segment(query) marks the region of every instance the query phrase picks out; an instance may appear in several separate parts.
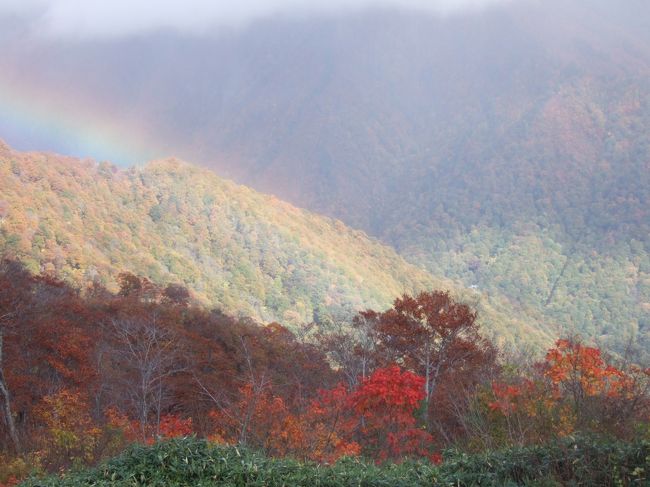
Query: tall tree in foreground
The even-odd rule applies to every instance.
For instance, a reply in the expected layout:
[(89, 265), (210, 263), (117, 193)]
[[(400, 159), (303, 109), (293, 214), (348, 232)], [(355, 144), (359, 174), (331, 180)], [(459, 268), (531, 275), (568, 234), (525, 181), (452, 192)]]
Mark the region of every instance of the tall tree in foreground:
[(12, 262), (4, 260), (0, 262), (0, 389), (1, 413), (12, 449), (17, 452), (20, 450), (20, 442), (12, 410), (12, 402), (10, 389), (4, 371), (4, 348), (5, 338), (14, 331), (18, 314), (25, 306), (25, 297), (21, 293), (29, 281), (31, 285), (31, 278), (21, 266)]
[(153, 424), (156, 436), (159, 434), (160, 423), (164, 405), (167, 399), (170, 378), (184, 370), (181, 354), (181, 344), (178, 337), (155, 310), (137, 316), (111, 319), (114, 341), (111, 352), (112, 366), (122, 372), (118, 374), (121, 387), (118, 387), (136, 415), (141, 427), (142, 440), (146, 439), (149, 423)]
[(635, 424), (648, 410), (647, 392), (649, 388), (650, 369), (645, 369), (633, 364), (622, 364), (619, 368), (608, 362), (599, 348), (588, 346), (578, 338), (559, 339), (554, 347), (548, 351), (542, 369), (545, 376), (550, 382), (555, 396), (570, 410), (575, 429), (614, 433), (620, 436), (630, 433), (630, 423)]
[(650, 408), (648, 393), (650, 389), (650, 370), (631, 363), (616, 364), (597, 348), (586, 344), (577, 338), (559, 339), (553, 348), (549, 349), (544, 359), (527, 370), (518, 370), (515, 374), (492, 383), (489, 391), (476, 394), (472, 420), (474, 429), (470, 434), (487, 448), (546, 443), (571, 434), (588, 432), (628, 440), (637, 439), (646, 434)]
[(65, 388), (93, 390), (96, 374), (90, 361), (96, 341), (92, 327), (93, 321), (92, 316), (77, 292), (51, 276), (31, 276), (19, 263), (5, 262), (0, 265), (0, 333), (1, 337), (0, 372), (0, 398), (2, 425), (6, 433), (0, 436), (5, 444), (13, 450), (30, 448), (28, 431), (34, 427), (33, 408), (46, 396), (53, 394)]
[[(424, 400), (428, 418), (434, 413), (432, 399), (444, 389), (449, 393), (457, 391), (458, 387), (442, 387), (444, 381), (460, 385), (470, 385), (479, 381), (481, 375), (496, 365), (496, 351), (492, 344), (480, 334), (476, 313), (468, 305), (455, 302), (448, 292), (435, 291), (421, 293), (415, 297), (405, 295), (395, 301), (393, 308), (381, 314), (377, 322), (377, 336), (385, 359), (398, 364), (424, 377)], [(451, 400), (446, 397), (436, 397), (437, 401)]]

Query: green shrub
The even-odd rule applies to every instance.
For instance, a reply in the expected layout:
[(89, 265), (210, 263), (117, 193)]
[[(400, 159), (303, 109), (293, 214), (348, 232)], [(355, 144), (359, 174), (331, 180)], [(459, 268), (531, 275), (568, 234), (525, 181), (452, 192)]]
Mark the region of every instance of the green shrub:
[(349, 458), (329, 466), (298, 462), (290, 459), (272, 459), (248, 450), (231, 447), (215, 446), (203, 440), (183, 439), (162, 442), (150, 447), (133, 446), (121, 455), (94, 469), (45, 479), (33, 479), (24, 483), (24, 487), (73, 486), (221, 486), (225, 487), (248, 486), (272, 487), (291, 486), (325, 487), (360, 486), (411, 487), (424, 486), (565, 486), (614, 486), (649, 485), (648, 474), (650, 470), (650, 443), (643, 441), (628, 443), (600, 440), (589, 437), (567, 438), (555, 445), (519, 448), (476, 455), (469, 455), (451, 451), (446, 453), (444, 463), (438, 467), (426, 463), (410, 462), (377, 466), (372, 463)]
[(450, 453), (441, 467), (437, 480), (440, 485), (484, 486), (546, 485), (604, 486), (627, 485), (649, 485), (650, 461), (650, 443), (643, 441), (628, 443), (616, 441), (604, 441), (585, 436), (566, 439), (553, 445), (535, 446), (516, 448), (479, 455), (467, 455), (460, 453)]

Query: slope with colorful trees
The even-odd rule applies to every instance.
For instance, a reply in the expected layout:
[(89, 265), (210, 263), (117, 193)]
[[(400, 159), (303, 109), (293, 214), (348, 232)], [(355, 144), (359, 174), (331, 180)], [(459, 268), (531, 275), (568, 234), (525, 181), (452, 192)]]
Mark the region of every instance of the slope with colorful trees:
[(158, 286), (133, 274), (121, 273), (116, 295), (97, 285), (82, 294), (51, 276), (33, 276), (16, 262), (3, 261), (0, 267), (0, 449), (0, 482), (11, 486), (23, 477), (80, 468), (114, 456), (132, 444), (156, 445), (160, 440), (197, 436), (215, 445), (237, 445), (274, 457), (289, 457), (299, 461), (332, 464), (346, 457), (360, 457), (382, 464), (416, 460), (434, 466), (446, 462), (449, 449), (475, 454), (501, 448), (525, 448), (585, 434), (623, 441), (646, 439), (650, 436), (650, 370), (620, 358), (612, 358), (576, 338), (559, 340), (547, 354), (533, 361), (503, 356), (481, 332), (473, 309), (438, 290), (397, 298), (390, 310), (360, 312), (344, 333), (339, 326), (305, 328), (297, 335), (276, 322), (263, 326), (249, 319), (236, 319), (198, 305), (181, 285)]
[[(407, 263), (394, 250), (339, 222), (295, 207), (272, 196), (265, 195), (223, 179), (212, 172), (175, 159), (151, 162), (143, 167), (120, 169), (113, 165), (43, 153), (21, 153), (0, 142), (0, 254), (21, 261), (31, 272), (54, 274), (74, 286), (83, 288), (97, 281), (117, 293), (117, 274), (126, 269), (159, 285), (169, 282), (182, 283), (206, 306), (217, 307), (230, 315), (251, 317), (264, 322), (279, 321), (293, 329), (311, 321), (322, 322), (333, 316), (355, 313), (359, 309), (388, 306), (395, 295), (442, 287), (454, 290), (456, 296), (470, 291), (443, 278), (435, 279), (419, 267)], [(556, 334), (549, 323), (530, 322), (502, 300), (495, 306), (481, 300), (482, 320), (488, 325), (492, 335), (512, 344), (524, 342), (543, 348)]]

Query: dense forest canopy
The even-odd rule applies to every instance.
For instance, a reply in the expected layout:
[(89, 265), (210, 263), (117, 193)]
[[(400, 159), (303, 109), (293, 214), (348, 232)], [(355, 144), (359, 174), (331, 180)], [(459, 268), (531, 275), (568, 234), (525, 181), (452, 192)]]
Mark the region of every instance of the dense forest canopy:
[(114, 166), (43, 154), (24, 154), (2, 147), (0, 151), (0, 199), (2, 206), (0, 236), (3, 253), (17, 255), (34, 273), (49, 272), (83, 287), (96, 280), (115, 289), (117, 273), (131, 270), (159, 283), (174, 280), (190, 287), (199, 299), (228, 311), (269, 321), (279, 319), (294, 325), (312, 321), (317, 314), (390, 303), (391, 296), (402, 291), (423, 289), (432, 282), (426, 273), (407, 263), (390, 249), (334, 220), (323, 218), (219, 178), (210, 172), (176, 160), (159, 161), (138, 169), (120, 170)]

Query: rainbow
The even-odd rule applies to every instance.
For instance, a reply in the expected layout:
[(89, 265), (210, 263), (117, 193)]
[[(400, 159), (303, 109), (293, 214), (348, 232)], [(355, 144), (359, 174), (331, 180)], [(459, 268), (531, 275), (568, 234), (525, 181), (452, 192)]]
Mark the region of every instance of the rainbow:
[(51, 89), (38, 89), (32, 84), (16, 79), (0, 77), (0, 139), (20, 150), (39, 150), (57, 152), (70, 156), (100, 160), (106, 160), (122, 165), (139, 164), (162, 155), (156, 148), (157, 144), (144, 130), (120, 120), (100, 107), (81, 106), (71, 95), (63, 93), (52, 93)]

